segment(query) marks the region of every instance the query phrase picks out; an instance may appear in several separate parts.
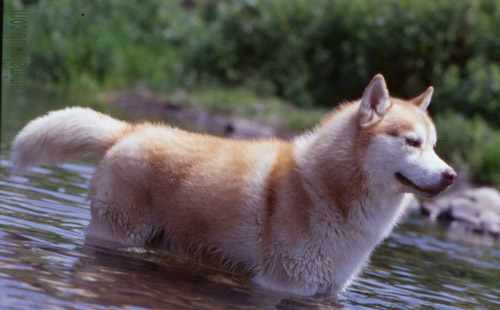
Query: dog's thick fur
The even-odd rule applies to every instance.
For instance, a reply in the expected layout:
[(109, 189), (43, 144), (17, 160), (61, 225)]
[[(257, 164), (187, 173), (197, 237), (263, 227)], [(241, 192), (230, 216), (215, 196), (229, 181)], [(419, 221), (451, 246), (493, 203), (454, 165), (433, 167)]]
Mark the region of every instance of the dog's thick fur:
[(418, 97), (407, 101), (390, 97), (382, 75), (377, 75), (368, 86), (361, 100), (343, 105), (330, 114), (313, 130), (297, 137), (293, 142), (271, 139), (240, 141), (187, 132), (169, 126), (146, 123), (133, 125), (85, 108), (70, 108), (52, 112), (29, 123), (14, 139), (11, 160), (16, 171), (44, 161), (60, 162), (92, 152), (101, 157), (90, 185), (89, 198), (91, 206), (92, 219), (87, 229), (87, 235), (125, 244), (140, 246), (152, 242), (177, 253), (216, 263), (246, 270), (256, 283), (272, 289), (306, 295), (322, 293), (335, 295), (347, 285), (368, 259), (371, 252), (390, 232), (414, 193), (426, 197), (434, 196), (452, 184), (457, 174), (432, 151), (437, 137), (432, 122), (425, 111), (432, 95), (432, 87)]

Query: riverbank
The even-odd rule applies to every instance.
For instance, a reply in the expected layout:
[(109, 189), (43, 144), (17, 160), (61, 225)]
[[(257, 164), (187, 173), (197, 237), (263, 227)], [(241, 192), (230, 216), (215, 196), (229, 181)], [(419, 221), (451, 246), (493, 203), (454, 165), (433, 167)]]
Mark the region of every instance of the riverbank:
[[(140, 92), (110, 92), (105, 94), (105, 100), (126, 109), (152, 113), (160, 115), (166, 119), (171, 120), (175, 123), (181, 123), (188, 127), (200, 132), (208, 132), (237, 139), (249, 139), (263, 137), (273, 137), (290, 138), (293, 134), (289, 132), (285, 132), (282, 128), (261, 122), (249, 120), (241, 117), (236, 116), (222, 115), (209, 112), (208, 110), (197, 107), (183, 107), (175, 100), (169, 101), (154, 95), (146, 91)], [(178, 97), (184, 95), (178, 93)]]
[(330, 110), (323, 108), (300, 108), (280, 98), (271, 96), (259, 96), (247, 88), (243, 87), (226, 88), (216, 87), (203, 87), (191, 91), (183, 90), (177, 90), (170, 94), (156, 92), (146, 89), (105, 92), (99, 95), (101, 100), (129, 109), (151, 111), (162, 115), (170, 120), (179, 121), (185, 124), (190, 124), (195, 130), (212, 132), (229, 136), (233, 138), (251, 138), (275, 136), (288, 139), (305, 130), (312, 129)]

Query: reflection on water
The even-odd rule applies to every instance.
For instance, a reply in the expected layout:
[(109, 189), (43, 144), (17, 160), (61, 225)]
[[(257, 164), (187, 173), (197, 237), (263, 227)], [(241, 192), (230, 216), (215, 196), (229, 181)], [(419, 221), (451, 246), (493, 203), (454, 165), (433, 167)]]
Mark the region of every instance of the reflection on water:
[(233, 274), (172, 255), (165, 251), (151, 248), (126, 248), (111, 244), (98, 243), (84, 238), (83, 230), (89, 221), (89, 206), (84, 200), (86, 189), (84, 185), (95, 169), (81, 164), (66, 164), (52, 170), (36, 168), (27, 173), (25, 177), (8, 177), (8, 161), (1, 159), (1, 173), (5, 178), (1, 181), (0, 202), (0, 267), (0, 283), (3, 305), (15, 308), (30, 308), (42, 305), (49, 306), (97, 308), (129, 305), (153, 309), (173, 307), (177, 309), (212, 309), (226, 306), (272, 308), (277, 305), (298, 309), (321, 304), (322, 300), (304, 299), (296, 301), (288, 296), (251, 287), (245, 277)]
[[(304, 298), (279, 294), (250, 285), (245, 277), (204, 265), (152, 248), (127, 248), (85, 240), (83, 231), (90, 218), (89, 206), (85, 199), (88, 181), (94, 170), (92, 160), (81, 160), (55, 167), (34, 168), (21, 176), (10, 176), (7, 150), (15, 132), (28, 120), (48, 110), (61, 107), (60, 96), (36, 94), (31, 97), (16, 97), (2, 107), (2, 153), (0, 161), (0, 306), (7, 309), (56, 308), (80, 309), (137, 308), (164, 309), (300, 309), (375, 308), (500, 309), (500, 248), (497, 243), (486, 246), (449, 238), (444, 228), (412, 216), (405, 220), (384, 244), (377, 249), (366, 271), (341, 298), (339, 305), (318, 297)], [(105, 107), (84, 100), (78, 104), (91, 105), (99, 110), (110, 111)], [(114, 115), (129, 117), (122, 112), (110, 112)]]

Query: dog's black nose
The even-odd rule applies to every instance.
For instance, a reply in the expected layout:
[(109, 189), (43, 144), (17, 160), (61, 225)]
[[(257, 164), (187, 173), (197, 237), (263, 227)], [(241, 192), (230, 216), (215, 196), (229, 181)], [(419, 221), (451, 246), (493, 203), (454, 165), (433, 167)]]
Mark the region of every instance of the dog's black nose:
[(443, 175), (443, 181), (449, 185), (453, 184), (457, 176), (457, 173), (453, 170), (449, 168), (445, 170), (442, 175)]

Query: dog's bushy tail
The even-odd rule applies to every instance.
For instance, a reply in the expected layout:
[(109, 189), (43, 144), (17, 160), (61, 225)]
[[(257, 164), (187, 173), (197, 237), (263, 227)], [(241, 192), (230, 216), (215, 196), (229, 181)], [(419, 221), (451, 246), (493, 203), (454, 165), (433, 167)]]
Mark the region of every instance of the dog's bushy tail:
[(54, 163), (67, 161), (75, 157), (91, 153), (101, 155), (120, 137), (132, 126), (128, 123), (116, 120), (108, 116), (87, 108), (73, 107), (51, 112), (32, 121), (23, 128), (14, 139), (11, 151), (12, 172), (16, 173), (34, 165), (44, 162)]

